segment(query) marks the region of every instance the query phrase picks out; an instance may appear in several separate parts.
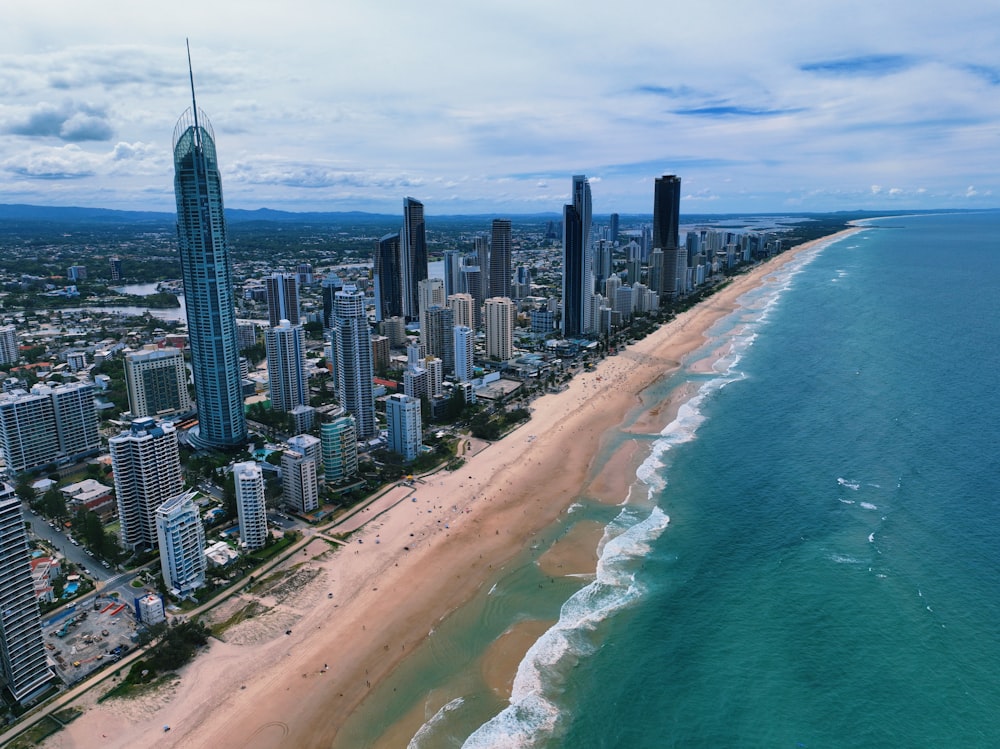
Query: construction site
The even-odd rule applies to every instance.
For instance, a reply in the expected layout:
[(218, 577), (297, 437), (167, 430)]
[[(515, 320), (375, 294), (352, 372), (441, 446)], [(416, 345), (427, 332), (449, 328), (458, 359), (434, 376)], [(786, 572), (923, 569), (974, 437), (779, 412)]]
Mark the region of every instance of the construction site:
[(130, 606), (116, 597), (97, 596), (69, 605), (43, 622), (44, 644), (56, 671), (66, 684), (73, 684), (100, 668), (117, 661), (134, 646), (137, 626), (134, 612)]

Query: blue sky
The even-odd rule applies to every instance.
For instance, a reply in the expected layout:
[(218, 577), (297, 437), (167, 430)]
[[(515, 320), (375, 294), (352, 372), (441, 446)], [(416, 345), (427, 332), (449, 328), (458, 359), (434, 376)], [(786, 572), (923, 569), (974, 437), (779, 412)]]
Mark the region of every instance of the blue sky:
[(240, 3), (5, 0), (0, 40), (0, 203), (99, 206), (124, 209), (174, 210), (170, 141), (176, 120), (190, 104), (184, 38), (190, 36), (199, 104), (214, 124), (228, 207), (399, 212), (405, 194), (423, 200), (429, 214), (560, 211), (575, 173), (591, 177), (595, 212), (651, 212), (653, 178), (671, 172), (683, 177), (682, 213), (1000, 207), (1000, 6), (993, 0), (749, 2), (703, 0), (683, 6), (659, 0), (504, 2), (361, 0), (247, 0)]

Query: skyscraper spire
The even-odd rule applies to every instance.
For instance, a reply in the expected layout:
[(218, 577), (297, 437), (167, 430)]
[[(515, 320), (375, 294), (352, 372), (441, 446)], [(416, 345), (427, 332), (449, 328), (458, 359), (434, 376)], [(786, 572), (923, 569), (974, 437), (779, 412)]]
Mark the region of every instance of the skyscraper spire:
[(193, 68), (191, 60), (190, 46), (189, 39), (185, 39), (186, 44), (189, 69), (189, 76), (192, 98), (192, 110), (194, 121), (194, 126), (195, 130), (194, 135), (196, 148), (201, 148), (201, 143), (200, 130), (198, 120), (198, 110), (196, 102), (194, 81), (193, 80)]

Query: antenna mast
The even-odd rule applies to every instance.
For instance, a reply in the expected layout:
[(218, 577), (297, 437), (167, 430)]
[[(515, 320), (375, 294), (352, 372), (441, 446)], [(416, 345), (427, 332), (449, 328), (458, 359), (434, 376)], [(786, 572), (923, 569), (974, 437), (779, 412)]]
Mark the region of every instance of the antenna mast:
[(198, 109), (196, 103), (194, 82), (193, 79), (193, 69), (191, 61), (190, 46), (189, 39), (186, 38), (187, 53), (189, 68), (189, 75), (192, 98), (192, 110), (194, 121), (194, 131), (195, 145), (200, 147), (201, 143), (200, 127), (198, 121)]

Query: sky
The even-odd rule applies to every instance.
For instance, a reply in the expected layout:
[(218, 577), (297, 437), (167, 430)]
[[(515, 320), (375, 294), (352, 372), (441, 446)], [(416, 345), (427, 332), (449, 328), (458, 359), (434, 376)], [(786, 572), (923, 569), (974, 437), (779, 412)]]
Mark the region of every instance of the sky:
[(172, 141), (174, 125), (191, 103), (185, 40), (190, 39), (198, 106), (207, 114), (215, 131), (226, 204), (229, 208), (400, 213), (405, 195), (423, 200), (428, 215), (558, 212), (569, 197), (572, 174), (586, 174), (592, 182), (594, 213), (652, 213), (653, 178), (668, 173), (682, 177), (682, 214), (1000, 207), (1000, 4), (993, 0), (784, 0), (679, 2), (668, 0), (483, 0), (244, 0), (240, 3), (47, 0), (4, 0), (0, 39), (0, 202), (174, 211)]

